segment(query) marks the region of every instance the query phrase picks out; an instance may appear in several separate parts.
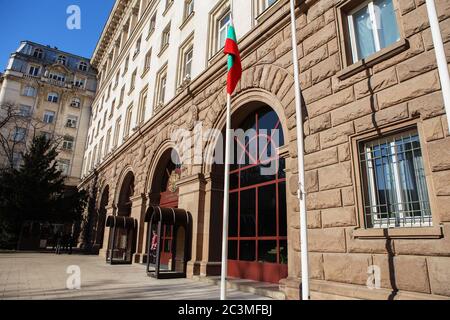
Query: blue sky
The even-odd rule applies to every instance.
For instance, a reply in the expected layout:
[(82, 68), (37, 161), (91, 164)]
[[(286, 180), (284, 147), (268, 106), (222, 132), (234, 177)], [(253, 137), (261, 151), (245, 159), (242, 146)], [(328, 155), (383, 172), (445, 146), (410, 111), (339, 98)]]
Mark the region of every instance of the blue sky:
[[(3, 72), (6, 66), (10, 54), (18, 48), (20, 40), (28, 40), (47, 45), (56, 46), (61, 50), (89, 58), (91, 57), (110, 12), (114, 4), (115, 0), (0, 0), (0, 71)], [(80, 7), (81, 11), (81, 30), (69, 30), (65, 24), (69, 16), (66, 12), (69, 5), (76, 5)]]

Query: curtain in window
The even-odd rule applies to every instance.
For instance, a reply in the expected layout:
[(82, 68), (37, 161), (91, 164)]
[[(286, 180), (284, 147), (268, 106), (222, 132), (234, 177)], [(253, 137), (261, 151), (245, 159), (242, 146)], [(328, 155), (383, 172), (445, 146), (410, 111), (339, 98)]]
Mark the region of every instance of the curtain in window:
[(384, 48), (400, 39), (400, 34), (399, 36), (397, 21), (395, 13), (393, 6), (392, 0), (375, 0), (374, 3), (375, 16), (377, 20), (379, 38), (380, 42), (380, 47)]
[(370, 18), (368, 7), (364, 7), (364, 8), (356, 12), (353, 16), (354, 23), (354, 27), (356, 38), (359, 59), (363, 59), (376, 52), (376, 48), (375, 48), (372, 28), (372, 24)]
[(431, 214), (420, 145), (419, 136), (415, 135), (405, 135), (392, 140), (381, 141), (366, 145), (365, 156), (367, 163), (368, 200), (366, 206), (366, 214), (371, 217), (370, 225), (374, 227), (415, 226), (419, 224), (431, 225)]
[[(399, 164), (401, 175), (400, 175), (402, 187), (403, 195), (406, 204), (405, 211), (405, 217), (420, 217), (421, 215), (428, 216), (430, 215), (430, 211), (427, 186), (426, 185), (421, 151), (418, 136), (412, 136), (401, 139), (402, 141), (397, 140)], [(415, 222), (415, 218), (409, 222), (411, 223)], [(417, 222), (421, 221), (417, 218)]]
[(395, 213), (399, 211), (399, 203), (401, 202), (396, 191), (396, 186), (394, 178), (394, 169), (392, 165), (392, 156), (389, 144), (381, 144), (373, 147), (373, 157), (375, 165), (375, 189), (377, 190), (378, 204), (377, 212), (382, 214), (378, 218), (388, 218), (395, 217)]

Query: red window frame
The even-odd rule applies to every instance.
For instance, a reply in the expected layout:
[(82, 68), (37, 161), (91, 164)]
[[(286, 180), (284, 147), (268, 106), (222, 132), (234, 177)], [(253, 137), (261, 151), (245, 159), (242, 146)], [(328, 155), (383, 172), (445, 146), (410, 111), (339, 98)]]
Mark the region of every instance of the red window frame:
[[(256, 272), (248, 277), (256, 280), (260, 280), (273, 282), (277, 282), (285, 273), (287, 276), (287, 267), (286, 262), (282, 262), (280, 257), (281, 251), (281, 242), (285, 241), (287, 246), (287, 229), (286, 236), (280, 235), (280, 214), (287, 214), (280, 212), (280, 186), (286, 183), (286, 177), (280, 177), (280, 158), (279, 153), (261, 161), (262, 155), (268, 149), (269, 141), (273, 143), (272, 136), (264, 135), (259, 132), (259, 119), (260, 111), (254, 112), (255, 119), (256, 135), (253, 137), (244, 145), (236, 138), (236, 143), (242, 150), (242, 156), (247, 155), (252, 160), (251, 164), (240, 164), (237, 169), (230, 170), (230, 176), (237, 175), (237, 188), (230, 187), (230, 194), (237, 194), (237, 216), (233, 216), (233, 219), (237, 219), (237, 236), (232, 236), (228, 235), (228, 241), (237, 241), (237, 251), (236, 260), (229, 259), (230, 270), (231, 276), (235, 276), (236, 270), (239, 269), (251, 268), (257, 264), (262, 264), (268, 267), (264, 273), (270, 273), (275, 270), (280, 275), (263, 275)], [(259, 192), (260, 188), (275, 185), (276, 209), (276, 234), (269, 236), (261, 236), (259, 228), (259, 218), (260, 214), (259, 205)], [(249, 190), (255, 190), (255, 236), (241, 236), (241, 192)], [(241, 186), (242, 173), (247, 170), (262, 165), (273, 162), (276, 161), (276, 171), (275, 178), (269, 181)], [(264, 240), (275, 241), (277, 245), (276, 262), (261, 262), (259, 258), (259, 242)], [(255, 261), (241, 260), (241, 241), (249, 241), (255, 241)], [(259, 159), (255, 159), (248, 150), (249, 144), (256, 138), (256, 154)], [(263, 149), (259, 150), (259, 140), (262, 136), (268, 141)], [(281, 124), (278, 118), (276, 124), (271, 130), (280, 129)], [(281, 201), (286, 201), (286, 199), (281, 199)], [(274, 266), (279, 264), (278, 268)]]

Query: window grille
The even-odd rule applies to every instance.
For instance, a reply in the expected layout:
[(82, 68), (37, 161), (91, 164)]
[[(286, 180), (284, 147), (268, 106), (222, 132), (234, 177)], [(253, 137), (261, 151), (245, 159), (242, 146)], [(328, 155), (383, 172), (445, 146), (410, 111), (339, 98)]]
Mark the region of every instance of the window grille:
[(415, 130), (360, 144), (359, 153), (364, 192), (364, 215), (367, 228), (423, 227), (432, 225), (432, 218), (419, 137)]

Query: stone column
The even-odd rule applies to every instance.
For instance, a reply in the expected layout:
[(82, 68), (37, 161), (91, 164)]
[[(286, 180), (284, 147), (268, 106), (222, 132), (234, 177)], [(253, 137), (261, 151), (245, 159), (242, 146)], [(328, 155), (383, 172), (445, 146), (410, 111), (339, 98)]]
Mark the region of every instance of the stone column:
[(205, 236), (204, 232), (205, 200), (205, 184), (206, 182), (202, 174), (195, 174), (181, 179), (177, 184), (179, 188), (179, 208), (187, 210), (192, 216), (192, 232), (191, 261), (188, 262), (187, 271), (187, 276), (191, 277), (200, 273), (200, 266), (202, 259), (203, 240)]
[(136, 252), (134, 258), (134, 263), (143, 263), (143, 257), (145, 253), (145, 245), (144, 243), (146, 238), (145, 235), (145, 220), (144, 222), (145, 217), (146, 205), (147, 200), (145, 194), (141, 194), (131, 197), (130, 199), (132, 203), (131, 217), (138, 221), (138, 226), (136, 232)]
[(202, 260), (200, 263), (200, 276), (209, 276), (220, 275), (221, 269), (222, 232), (223, 214), (223, 186), (224, 182), (223, 178), (223, 174), (209, 173), (205, 175), (206, 186), (205, 189), (205, 209), (203, 231), (204, 235), (202, 249)]
[[(109, 243), (110, 228), (105, 226), (104, 231), (104, 235), (103, 246), (101, 250), (100, 248), (99, 255), (101, 257), (106, 258), (106, 254), (108, 249)], [(105, 224), (108, 217), (116, 214), (117, 208), (115, 204), (113, 204), (111, 205), (106, 207), (106, 217)]]

